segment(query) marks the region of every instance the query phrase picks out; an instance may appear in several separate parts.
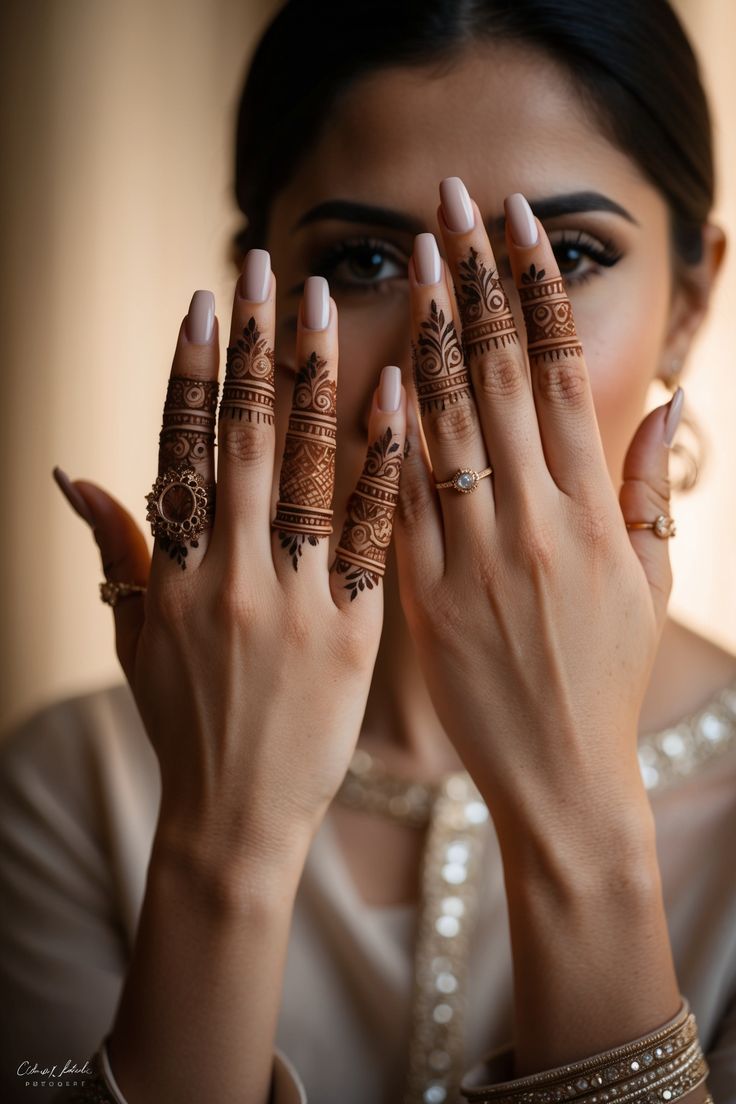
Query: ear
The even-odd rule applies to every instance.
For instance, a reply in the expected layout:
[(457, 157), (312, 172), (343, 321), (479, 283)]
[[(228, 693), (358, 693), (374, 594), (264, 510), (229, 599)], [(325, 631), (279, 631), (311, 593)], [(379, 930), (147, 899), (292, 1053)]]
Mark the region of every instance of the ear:
[(663, 348), (663, 360), (661, 375), (665, 382), (678, 372), (678, 368), (672, 369), (673, 364), (682, 365), (687, 356), (694, 337), (706, 316), (714, 286), (725, 256), (727, 240), (723, 228), (713, 223), (706, 223), (702, 230), (703, 252), (700, 261), (693, 265), (680, 262), (675, 276), (666, 339)]

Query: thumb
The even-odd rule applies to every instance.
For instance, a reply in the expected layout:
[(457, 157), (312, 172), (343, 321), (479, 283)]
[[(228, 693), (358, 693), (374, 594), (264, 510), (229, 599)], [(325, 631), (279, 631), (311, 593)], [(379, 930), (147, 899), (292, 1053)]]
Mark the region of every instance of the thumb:
[[(623, 469), (623, 482), (619, 495), (620, 506), (626, 523), (654, 522), (661, 516), (670, 519), (670, 494), (669, 463), (670, 449), (681, 417), (685, 391), (679, 386), (669, 403), (657, 408), (646, 416), (636, 432), (625, 457)], [(663, 625), (672, 584), (672, 577), (667, 530), (674, 536), (673, 524), (660, 523), (662, 529), (640, 528), (628, 530), (632, 545), (643, 567), (651, 588), (658, 624)]]
[[(55, 468), (53, 473), (55, 481), (73, 509), (90, 527), (101, 554), (103, 572), (108, 582), (132, 583), (147, 586), (151, 557), (145, 538), (134, 519), (121, 504), (100, 487), (85, 481), (72, 481), (61, 469)], [(131, 681), (138, 639), (144, 620), (144, 594), (135, 594), (120, 599), (114, 607), (116, 651), (126, 676)]]

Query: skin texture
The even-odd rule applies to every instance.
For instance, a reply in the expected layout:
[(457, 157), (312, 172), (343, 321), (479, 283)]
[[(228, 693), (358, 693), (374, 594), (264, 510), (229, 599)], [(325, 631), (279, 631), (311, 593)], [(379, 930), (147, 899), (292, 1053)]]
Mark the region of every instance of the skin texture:
[[(206, 571), (197, 595), (161, 547), (154, 556), (148, 600), (157, 617), (134, 648), (136, 598), (116, 610), (119, 651), (162, 764), (164, 805), (149, 875), (144, 917), (111, 1046), (112, 1065), (131, 1099), (199, 1099), (215, 1075), (236, 1094), (245, 1083), (259, 1104), (267, 1098), (270, 1057), (291, 908), (308, 839), (298, 830), (280, 856), (272, 838), (285, 819), (313, 830), (346, 766), (350, 723), (339, 703), (368, 696), (361, 739), (392, 763), (426, 776), (459, 764), (450, 733), (491, 805), (503, 849), (514, 956), (517, 1073), (522, 1074), (588, 1055), (654, 1028), (677, 1011), (677, 987), (663, 912), (651, 819), (633, 770), (637, 701), (661, 633), (667, 590), (667, 548), (648, 533), (635, 534), (640, 547), (659, 557), (660, 593), (654, 604), (648, 589), (656, 573), (644, 574), (624, 531), (615, 548), (626, 601), (603, 612), (611, 640), (618, 650), (640, 630), (609, 729), (593, 732), (596, 665), (588, 665), (582, 690), (554, 664), (555, 720), (582, 779), (586, 777), (585, 739), (595, 736), (609, 759), (612, 803), (596, 806), (597, 792), (566, 791), (564, 822), (537, 808), (545, 785), (530, 768), (523, 785), (496, 788), (494, 770), (509, 751), (500, 738), (525, 696), (503, 702), (499, 638), (480, 601), (464, 649), (428, 635), (430, 605), (407, 551), (411, 544), (439, 579), (442, 554), (482, 551), (482, 505), (491, 503), (488, 478), (469, 499), (440, 491), (444, 530), (425, 523), (420, 543), (404, 539), (417, 522), (416, 498), (399, 496), (402, 584), (400, 600), (392, 550), (380, 593), (365, 594), (364, 631), (377, 645), (376, 620), (384, 615), (373, 678), (345, 619), (353, 598), (342, 591), (339, 617), (321, 582), (339, 544), (359, 559), (362, 550), (339, 523), (318, 550), (304, 546), (299, 568), (273, 532), (270, 547), (284, 596), (270, 575), (255, 604), (236, 569), (262, 555), (276, 507), (294, 378), (314, 349), (294, 344), (301, 288), (309, 274), (328, 275), (339, 318), (340, 380), (338, 391), (334, 511), (342, 520), (366, 460), (366, 448), (392, 420), (377, 418), (373, 395), (378, 365), (398, 364), (411, 393), (410, 337), (417, 341), (434, 292), (414, 290), (410, 311), (407, 265), (416, 231), (437, 230), (437, 185), (444, 176), (461, 176), (493, 232), (490, 239), (522, 341), (525, 331), (516, 286), (535, 279), (532, 263), (553, 277), (554, 260), (543, 234), (539, 253), (519, 251), (508, 274), (509, 241), (497, 231), (505, 196), (521, 191), (534, 203), (563, 192), (600, 191), (630, 212), (633, 221), (607, 211), (568, 215), (545, 225), (553, 246), (562, 230), (612, 242), (620, 261), (603, 269), (587, 259), (588, 281), (566, 279), (577, 331), (585, 355), (586, 407), (582, 438), (600, 450), (585, 493), (612, 517), (627, 452), (640, 425), (650, 382), (687, 349), (723, 251), (718, 231), (708, 231), (706, 259), (688, 287), (672, 283), (666, 203), (626, 156), (612, 147), (579, 108), (579, 96), (553, 64), (532, 53), (506, 47), (465, 55), (461, 64), (441, 70), (388, 71), (362, 81), (341, 99), (317, 143), (273, 206), (268, 246), (278, 278), (275, 343), (276, 435), (270, 509), (263, 470), (257, 495), (252, 467), (273, 459), (235, 417), (222, 422), (216, 524), (187, 564)], [(336, 199), (380, 205), (411, 217), (416, 225), (403, 234), (374, 223), (370, 231), (391, 243), (391, 277), (373, 292), (346, 289), (347, 272), (319, 269), (318, 254), (365, 229), (332, 219), (293, 229), (307, 210)], [(105, 561), (119, 578), (146, 577), (145, 546), (101, 492), (81, 482), (75, 486), (92, 514)], [(271, 655), (282, 663), (280, 710), (249, 718), (248, 740), (238, 729), (255, 640), (266, 680)], [(462, 731), (452, 731), (453, 692), (471, 708), (496, 710), (495, 744), (461, 747)], [(221, 694), (218, 642), (180, 631), (197, 616), (204, 598), (230, 634), (228, 697)], [(174, 701), (184, 685), (193, 694), (194, 748), (203, 769), (193, 777), (179, 749), (182, 732), (160, 705)], [(543, 439), (557, 485), (548, 480), (538, 505), (548, 534), (561, 483), (575, 473), (547, 424)], [(528, 766), (540, 762), (562, 788), (566, 774), (537, 715), (524, 745), (515, 744)], [(496, 663), (495, 695), (467, 697), (462, 666), (475, 647)], [(563, 644), (575, 591), (545, 586), (555, 574), (551, 556), (536, 575)], [(644, 706), (653, 726), (666, 723), (675, 708), (655, 663)], [(321, 651), (308, 631), (310, 586), (336, 629)], [(187, 350), (180, 334), (175, 364), (213, 379), (213, 354)], [(312, 785), (301, 810), (279, 780), (284, 761)], [(424, 446), (407, 403), (412, 482), (419, 479)], [(331, 706), (318, 741), (303, 733), (304, 719), (318, 715), (314, 686)], [(534, 459), (534, 443), (520, 418), (504, 449)], [(178, 1011), (208, 983), (207, 1021), (190, 1020)], [(195, 1037), (212, 1066), (194, 1069), (181, 1064)], [(653, 457), (663, 415), (657, 411), (647, 422), (646, 449)], [(601, 575), (586, 562), (577, 565), (589, 600)], [(168, 664), (177, 677), (167, 693), (147, 673)], [(647, 476), (660, 483), (658, 506), (666, 501), (664, 465), (647, 464)], [(707, 652), (710, 673), (736, 666), (735, 657)], [(526, 466), (508, 461), (497, 478), (531, 479)], [(707, 648), (670, 634), (669, 655)], [(444, 324), (458, 317), (449, 283), (444, 284)], [(397, 859), (415, 870), (416, 838)], [(186, 911), (181, 933), (172, 937), (169, 917)], [(574, 665), (574, 630), (559, 655)], [(366, 831), (355, 851), (366, 856), (376, 838)], [(585, 708), (566, 711), (570, 684)], [(233, 825), (240, 832), (241, 860), (233, 864)], [(252, 312), (243, 310), (230, 342), (241, 334)], [(450, 456), (439, 449), (425, 420), (431, 456)], [(613, 879), (619, 879), (615, 904), (602, 893)], [(214, 947), (205, 968), (194, 948)], [(606, 705), (616, 703), (615, 680), (608, 680)], [(231, 782), (249, 777), (247, 800)], [(598, 809), (620, 807), (626, 813), (606, 819)], [(385, 850), (387, 879), (398, 861)], [(462, 590), (444, 593), (444, 612)], [(196, 692), (202, 660), (211, 666)], [(405, 407), (393, 421), (401, 438)], [(513, 755), (500, 775), (513, 777)]]

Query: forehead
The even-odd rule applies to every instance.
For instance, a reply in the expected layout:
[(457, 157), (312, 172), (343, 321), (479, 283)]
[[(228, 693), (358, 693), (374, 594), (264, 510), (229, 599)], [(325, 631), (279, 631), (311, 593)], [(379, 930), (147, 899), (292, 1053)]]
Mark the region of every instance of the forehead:
[(585, 109), (583, 96), (573, 77), (541, 52), (516, 46), (491, 44), (468, 51), (448, 64), (419, 68), (394, 68), (369, 74), (347, 89), (333, 108), (316, 144), (300, 165), (292, 184), (304, 205), (340, 194), (369, 201), (379, 195), (398, 208), (436, 207), (438, 182), (445, 176), (461, 176), (483, 210), (500, 212), (504, 195), (520, 190), (530, 197), (586, 189), (631, 196), (631, 189), (647, 184), (636, 164), (608, 140), (590, 111)]

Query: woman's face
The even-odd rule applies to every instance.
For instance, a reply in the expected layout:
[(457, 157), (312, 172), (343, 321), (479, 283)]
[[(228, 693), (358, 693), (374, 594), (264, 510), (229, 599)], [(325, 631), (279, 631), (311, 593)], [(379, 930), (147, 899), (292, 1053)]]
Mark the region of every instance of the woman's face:
[[(407, 267), (415, 233), (437, 230), (438, 186), (444, 176), (460, 176), (480, 207), (523, 340), (523, 326), (505, 255), (502, 217), (504, 196), (521, 190), (546, 226), (566, 280), (589, 371), (610, 477), (618, 491), (625, 452), (642, 415), (649, 383), (661, 370), (670, 309), (671, 281), (667, 206), (631, 159), (608, 142), (583, 108), (580, 92), (554, 63), (533, 51), (508, 46), (478, 49), (444, 70), (391, 69), (360, 80), (341, 98), (320, 138), (272, 207), (269, 241), (278, 286), (277, 415), (280, 457), (288, 418), (294, 370), (294, 332), (301, 287), (309, 274), (326, 276), (339, 314), (338, 433), (335, 509), (338, 519), (363, 465), (371, 396), (383, 364), (399, 364), (412, 402)], [(336, 544), (341, 526), (337, 523), (331, 539)]]

